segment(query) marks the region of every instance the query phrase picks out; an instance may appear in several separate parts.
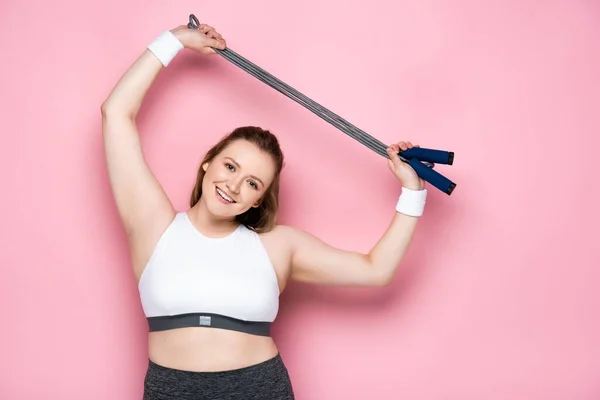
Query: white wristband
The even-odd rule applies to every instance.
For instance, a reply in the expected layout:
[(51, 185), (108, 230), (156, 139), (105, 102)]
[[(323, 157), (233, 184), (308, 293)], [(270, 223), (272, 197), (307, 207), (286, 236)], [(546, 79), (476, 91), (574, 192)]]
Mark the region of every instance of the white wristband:
[(183, 44), (177, 39), (173, 33), (167, 30), (162, 33), (151, 43), (147, 46), (148, 50), (152, 52), (158, 59), (162, 63), (164, 67), (168, 66), (168, 65), (178, 52), (184, 48)]
[(411, 216), (418, 217), (422, 216), (426, 202), (427, 193), (427, 189), (419, 190), (413, 190), (402, 187), (402, 193), (399, 198), (396, 206), (396, 210), (400, 213)]

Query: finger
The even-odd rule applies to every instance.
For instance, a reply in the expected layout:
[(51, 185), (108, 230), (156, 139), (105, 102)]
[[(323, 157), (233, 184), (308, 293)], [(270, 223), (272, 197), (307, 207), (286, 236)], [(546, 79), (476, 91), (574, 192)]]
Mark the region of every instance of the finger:
[(211, 47), (214, 47), (218, 48), (223, 49), (226, 47), (226, 43), (221, 34), (220, 34), (215, 30), (214, 29), (210, 29), (204, 34), (209, 38), (217, 40), (220, 43), (217, 45), (211, 45)]
[(208, 32), (209, 30), (213, 30), (215, 29), (211, 26), (206, 24), (201, 24), (198, 29), (204, 33)]
[(394, 171), (394, 164), (392, 160), (390, 159), (388, 159), (387, 162), (388, 166), (391, 171)]
[(399, 146), (401, 150), (407, 150), (408, 148), (408, 147), (404, 141), (402, 141), (398, 143)]
[(407, 144), (407, 146), (409, 149), (413, 147), (412, 143), (409, 141), (405, 143)]
[(224, 40), (222, 36), (222, 35), (219, 34), (215, 31), (211, 31), (215, 33), (209, 36), (221, 42), (224, 42)]
[(399, 153), (395, 150), (394, 150), (392, 146), (391, 146), (387, 148), (387, 152), (390, 158), (390, 159), (394, 166), (398, 166), (401, 165), (402, 161), (399, 157), (398, 154)]
[(209, 38), (208, 41), (207, 45), (213, 48), (220, 49), (225, 49), (226, 46), (224, 41), (222, 40), (215, 39)]
[(218, 31), (212, 30), (208, 32), (207, 31), (207, 35), (212, 38), (219, 39), (223, 38), (222, 37), (222, 35), (217, 32)]

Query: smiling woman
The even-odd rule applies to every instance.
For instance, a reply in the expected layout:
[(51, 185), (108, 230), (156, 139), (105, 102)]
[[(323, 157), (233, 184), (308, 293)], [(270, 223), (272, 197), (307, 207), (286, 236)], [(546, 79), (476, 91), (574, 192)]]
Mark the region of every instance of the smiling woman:
[(127, 71), (102, 105), (103, 135), (109, 176), (118, 211), (129, 239), (134, 273), (137, 279), (141, 302), (149, 325), (149, 359), (144, 388), (144, 399), (174, 399), (184, 392), (195, 398), (247, 399), (252, 398), (288, 400), (295, 398), (288, 372), (269, 332), (279, 310), (279, 297), (289, 279), (321, 284), (365, 286), (383, 286), (389, 283), (407, 250), (424, 207), (427, 193), (424, 183), (410, 166), (399, 159), (397, 152), (414, 147), (409, 141), (392, 144), (388, 149), (388, 167), (401, 183), (403, 189), (390, 225), (374, 247), (366, 254), (338, 249), (301, 230), (277, 224), (279, 181), (285, 159), (276, 136), (263, 128), (247, 126), (236, 128), (210, 149), (200, 164), (188, 211), (177, 211), (144, 160), (136, 120), (143, 98), (158, 74), (182, 48), (188, 48), (206, 54), (215, 54), (214, 48), (225, 49), (225, 40), (211, 26), (201, 25), (198, 30), (179, 27), (161, 34)]
[[(269, 131), (256, 127), (240, 127), (222, 139), (208, 151), (198, 171), (196, 183), (191, 196), (190, 207), (194, 207), (202, 199), (202, 193), (214, 193), (216, 196), (210, 196), (200, 203), (200, 207), (206, 208), (207, 214), (228, 221), (232, 219), (234, 224), (241, 223), (259, 233), (270, 231), (276, 222), (281, 171), (284, 165), (284, 157), (277, 138)], [(229, 206), (224, 208), (220, 204)]]

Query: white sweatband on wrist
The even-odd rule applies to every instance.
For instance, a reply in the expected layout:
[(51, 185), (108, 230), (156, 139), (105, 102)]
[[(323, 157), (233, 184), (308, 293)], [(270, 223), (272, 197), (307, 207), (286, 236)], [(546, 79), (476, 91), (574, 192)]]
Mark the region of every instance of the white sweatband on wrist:
[(422, 216), (424, 209), (426, 201), (427, 193), (427, 189), (419, 190), (413, 190), (403, 187), (402, 192), (399, 198), (396, 206), (396, 210), (400, 213), (411, 216), (418, 217)]
[(162, 33), (151, 43), (147, 46), (148, 50), (152, 52), (158, 59), (162, 63), (164, 67), (168, 66), (171, 61), (176, 55), (178, 52), (184, 48), (183, 44), (177, 39), (173, 33), (167, 30)]

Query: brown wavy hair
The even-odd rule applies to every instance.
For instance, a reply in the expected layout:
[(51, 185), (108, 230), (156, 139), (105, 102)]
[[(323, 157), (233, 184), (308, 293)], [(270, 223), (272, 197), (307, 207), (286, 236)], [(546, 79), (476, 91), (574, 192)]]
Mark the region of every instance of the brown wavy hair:
[(236, 140), (245, 140), (254, 144), (273, 158), (276, 168), (274, 179), (265, 192), (258, 207), (253, 207), (244, 213), (236, 216), (236, 221), (259, 233), (267, 232), (271, 230), (275, 227), (278, 213), (279, 205), (280, 174), (284, 166), (284, 157), (277, 138), (268, 130), (263, 129), (259, 127), (247, 126), (237, 128), (224, 137), (207, 152), (199, 167), (195, 184), (190, 199), (190, 207), (192, 207), (200, 200), (202, 193), (202, 183), (204, 178), (205, 172), (202, 167), (205, 163), (209, 163), (229, 145)]

